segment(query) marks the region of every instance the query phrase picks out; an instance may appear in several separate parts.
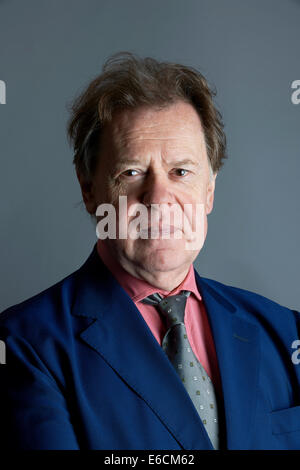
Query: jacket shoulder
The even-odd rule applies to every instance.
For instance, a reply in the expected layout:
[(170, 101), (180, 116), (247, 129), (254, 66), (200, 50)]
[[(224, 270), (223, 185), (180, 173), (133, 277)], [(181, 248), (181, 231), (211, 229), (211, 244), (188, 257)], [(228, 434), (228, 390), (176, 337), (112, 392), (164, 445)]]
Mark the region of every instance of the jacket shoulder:
[(282, 305), (277, 302), (258, 293), (248, 290), (230, 285), (208, 278), (202, 278), (206, 284), (208, 284), (211, 288), (215, 290), (241, 311), (243, 311), (245, 315), (253, 318), (254, 320), (263, 317), (271, 322), (279, 323), (286, 323), (289, 319), (294, 322), (300, 322), (300, 313), (296, 309), (292, 309)]
[(21, 332), (25, 335), (34, 336), (34, 331), (39, 332), (43, 326), (48, 328), (50, 324), (58, 320), (61, 322), (63, 319), (63, 312), (67, 313), (72, 304), (72, 300), (76, 287), (76, 279), (79, 269), (73, 272), (56, 283), (31, 297), (19, 303), (9, 307), (0, 313), (0, 325), (1, 329), (7, 329), (16, 333)]

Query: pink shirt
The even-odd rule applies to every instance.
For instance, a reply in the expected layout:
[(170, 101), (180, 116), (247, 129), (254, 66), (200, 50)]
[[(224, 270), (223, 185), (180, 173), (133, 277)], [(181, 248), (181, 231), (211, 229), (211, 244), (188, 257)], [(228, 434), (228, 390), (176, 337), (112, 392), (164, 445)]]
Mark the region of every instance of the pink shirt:
[(221, 392), (221, 385), (216, 353), (209, 323), (204, 305), (196, 284), (193, 264), (192, 263), (186, 277), (179, 286), (170, 292), (152, 286), (145, 281), (139, 279), (133, 276), (122, 268), (122, 267), (106, 248), (102, 240), (98, 239), (97, 244), (97, 250), (100, 257), (109, 270), (131, 298), (153, 334), (157, 341), (161, 345), (166, 330), (163, 320), (155, 306), (144, 304), (140, 301), (151, 294), (158, 292), (164, 296), (175, 295), (182, 290), (190, 290), (192, 295), (188, 296), (185, 313), (185, 323), (188, 339), (191, 345), (193, 351), (198, 360), (202, 364), (217, 390), (215, 390)]

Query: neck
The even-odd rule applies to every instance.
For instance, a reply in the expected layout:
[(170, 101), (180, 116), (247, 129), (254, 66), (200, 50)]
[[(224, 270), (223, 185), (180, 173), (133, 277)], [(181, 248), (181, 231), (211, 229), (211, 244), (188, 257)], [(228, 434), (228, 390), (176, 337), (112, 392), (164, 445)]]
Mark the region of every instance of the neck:
[(132, 266), (128, 263), (124, 262), (123, 264), (120, 259), (120, 264), (127, 272), (135, 277), (144, 281), (153, 286), (165, 291), (170, 292), (179, 286), (187, 276), (189, 270), (189, 266), (184, 269), (168, 271), (149, 272), (138, 266)]

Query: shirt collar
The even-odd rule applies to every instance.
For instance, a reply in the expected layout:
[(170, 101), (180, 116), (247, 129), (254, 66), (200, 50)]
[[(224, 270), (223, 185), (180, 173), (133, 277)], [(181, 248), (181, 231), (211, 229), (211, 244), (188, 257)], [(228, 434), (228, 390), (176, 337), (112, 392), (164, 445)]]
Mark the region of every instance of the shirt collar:
[(175, 288), (169, 292), (151, 285), (145, 281), (137, 278), (127, 272), (109, 252), (102, 240), (98, 239), (97, 244), (97, 250), (98, 254), (104, 263), (119, 283), (135, 303), (140, 301), (150, 295), (157, 292), (164, 296), (176, 295), (182, 290), (188, 290), (192, 292), (198, 300), (201, 300), (201, 296), (197, 288), (193, 264), (191, 264), (188, 272), (184, 280)]

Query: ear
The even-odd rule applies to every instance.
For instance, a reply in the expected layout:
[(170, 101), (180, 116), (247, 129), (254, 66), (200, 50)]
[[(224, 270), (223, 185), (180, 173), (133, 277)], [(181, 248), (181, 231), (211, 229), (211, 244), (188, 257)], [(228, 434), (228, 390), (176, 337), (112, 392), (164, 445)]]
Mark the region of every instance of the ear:
[(95, 214), (97, 208), (94, 194), (93, 189), (93, 183), (89, 181), (86, 180), (82, 174), (80, 174), (78, 170), (76, 170), (76, 174), (81, 188), (82, 197), (85, 204), (86, 210), (91, 214)]
[(217, 176), (217, 173), (214, 173), (212, 179), (210, 179), (208, 185), (207, 184), (206, 203), (206, 215), (210, 214), (213, 208), (214, 198), (215, 185), (215, 181)]

